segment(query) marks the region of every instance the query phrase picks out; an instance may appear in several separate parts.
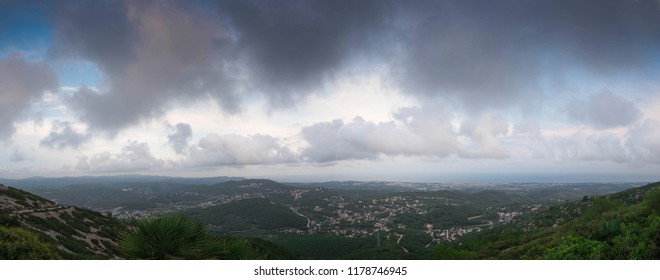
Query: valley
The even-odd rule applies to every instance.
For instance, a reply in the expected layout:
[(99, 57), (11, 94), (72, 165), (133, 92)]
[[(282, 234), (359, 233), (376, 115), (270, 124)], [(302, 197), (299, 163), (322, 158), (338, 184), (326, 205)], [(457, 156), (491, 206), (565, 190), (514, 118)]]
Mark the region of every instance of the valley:
[[(73, 205), (100, 212), (120, 220), (143, 219), (168, 213), (183, 213), (203, 223), (207, 229), (221, 235), (264, 239), (306, 258), (397, 258), (410, 259), (429, 258), (438, 245), (450, 244), (481, 232), (487, 232), (536, 217), (559, 205), (608, 194), (642, 185), (642, 183), (541, 184), (528, 183), (508, 184), (457, 184), (373, 182), (279, 183), (271, 180), (255, 179), (234, 180), (225, 178), (192, 180), (140, 177), (100, 178), (95, 183), (70, 178), (65, 185), (55, 180), (50, 184), (27, 182), (25, 189), (64, 205)], [(321, 254), (314, 253), (321, 243), (331, 246)], [(558, 227), (567, 220), (558, 219), (545, 226)]]

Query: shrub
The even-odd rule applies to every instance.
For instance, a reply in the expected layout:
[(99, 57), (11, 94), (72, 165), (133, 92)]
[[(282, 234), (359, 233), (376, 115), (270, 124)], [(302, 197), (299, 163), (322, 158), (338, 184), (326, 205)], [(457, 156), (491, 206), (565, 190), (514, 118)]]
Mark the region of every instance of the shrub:
[(28, 260), (51, 259), (60, 259), (61, 257), (56, 253), (56, 249), (49, 244), (42, 241), (33, 233), (21, 228), (9, 228), (0, 226), (0, 259), (11, 260)]

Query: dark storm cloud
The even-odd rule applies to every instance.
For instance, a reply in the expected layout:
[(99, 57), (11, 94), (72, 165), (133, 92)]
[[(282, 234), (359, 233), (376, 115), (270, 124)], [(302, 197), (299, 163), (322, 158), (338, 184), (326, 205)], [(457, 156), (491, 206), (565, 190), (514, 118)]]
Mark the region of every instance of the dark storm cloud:
[(61, 6), (56, 12), (53, 32), (58, 42), (51, 51), (54, 56), (66, 56), (80, 57), (94, 61), (105, 74), (113, 76), (123, 71), (135, 58), (135, 49), (139, 39), (139, 27), (129, 18), (127, 5), (120, 1), (81, 1)]
[(203, 15), (200, 10), (164, 1), (109, 1), (105, 2), (82, 2), (68, 3), (56, 12), (54, 34), (56, 41), (52, 54), (57, 59), (83, 58), (95, 63), (102, 72), (104, 79), (101, 91), (83, 88), (67, 101), (77, 112), (81, 120), (89, 124), (91, 128), (115, 133), (127, 126), (162, 115), (173, 102), (184, 102), (206, 97), (214, 98), (228, 112), (237, 112), (240, 99), (231, 88), (231, 77), (225, 59), (228, 55), (222, 45), (229, 37), (223, 27), (212, 17)]
[(411, 94), (455, 97), (473, 106), (504, 105), (528, 92), (539, 91), (541, 83), (564, 78), (561, 70), (583, 67), (599, 76), (631, 71), (646, 71), (657, 54), (660, 41), (660, 12), (656, 0), (637, 1), (509, 0), (500, 1), (478, 0), (454, 1), (233, 1), (219, 5), (220, 14), (228, 19), (237, 39), (237, 43), (249, 62), (248, 66), (256, 83), (275, 90), (273, 98), (288, 99), (300, 88), (316, 87), (350, 60), (376, 61), (390, 63), (393, 77)]
[(430, 97), (452, 100), (470, 109), (497, 108), (515, 106), (548, 94), (546, 85), (570, 80), (569, 69), (582, 69), (595, 76), (609, 78), (624, 73), (633, 73), (644, 79), (657, 74), (657, 47), (660, 43), (660, 15), (656, 1), (511, 1), (228, 1), (190, 2), (149, 1), (67, 2), (54, 15), (55, 57), (81, 57), (97, 64), (105, 79), (101, 92), (80, 91), (70, 104), (92, 128), (115, 132), (134, 123), (162, 115), (172, 103), (212, 97), (229, 113), (239, 112), (245, 95), (264, 94), (273, 108), (291, 106), (354, 66), (388, 66), (391, 80), (406, 93), (422, 98)]
[(585, 123), (599, 129), (617, 127), (630, 125), (641, 117), (642, 113), (633, 103), (620, 96), (607, 92), (591, 95), (587, 100), (577, 100), (570, 103), (568, 109), (570, 118), (574, 121)]
[(44, 138), (40, 141), (40, 145), (46, 147), (53, 149), (64, 149), (68, 147), (75, 149), (78, 148), (90, 138), (89, 134), (77, 132), (70, 124), (69, 122), (55, 122), (52, 127), (50, 133)]
[(22, 56), (18, 54), (12, 54), (7, 57), (0, 59), (0, 141), (11, 137), (15, 130), (14, 123), (23, 116), (21, 115), (30, 108), (32, 102), (38, 99), (43, 95), (46, 90), (55, 91), (58, 85), (56, 77), (53, 71), (44, 63), (38, 62), (32, 63), (24, 60)]
[(437, 1), (415, 2), (411, 5), (401, 3), (402, 26), (401, 56), (394, 75), (405, 89), (414, 93), (432, 96), (445, 96), (455, 99), (472, 108), (509, 106), (511, 102), (536, 98), (544, 83), (560, 82), (570, 77), (566, 76), (567, 70), (581, 68), (598, 76), (626, 73), (657, 73), (657, 68), (649, 70), (660, 43), (660, 13), (657, 1)]
[(171, 132), (168, 136), (168, 142), (177, 154), (181, 154), (185, 153), (185, 152), (188, 147), (188, 142), (192, 137), (192, 130), (190, 125), (186, 123), (178, 123), (173, 126), (166, 122), (166, 127)]
[(231, 26), (236, 33), (237, 46), (245, 56), (252, 82), (262, 91), (266, 93), (274, 106), (289, 106), (303, 96), (308, 94), (324, 82), (332, 79), (335, 73), (352, 58), (368, 55), (367, 51), (379, 47), (388, 21), (391, 17), (391, 4), (387, 1), (229, 1), (219, 4), (220, 15), (228, 18)]
[(54, 14), (54, 30), (55, 44), (51, 53), (55, 59), (86, 59), (96, 64), (103, 73), (103, 90), (82, 89), (68, 103), (91, 128), (108, 131), (112, 134), (134, 123), (162, 115), (171, 103), (209, 97), (214, 98), (226, 112), (235, 113), (240, 110), (242, 95), (265, 94), (273, 107), (290, 106), (333, 77), (334, 73), (351, 58), (365, 51), (365, 46), (376, 40), (375, 31), (383, 20), (383, 13), (388, 5), (374, 1), (344, 1), (260, 2), (240, 1), (212, 2), (213, 11), (191, 2), (147, 1), (143, 2), (123, 1), (64, 3)]

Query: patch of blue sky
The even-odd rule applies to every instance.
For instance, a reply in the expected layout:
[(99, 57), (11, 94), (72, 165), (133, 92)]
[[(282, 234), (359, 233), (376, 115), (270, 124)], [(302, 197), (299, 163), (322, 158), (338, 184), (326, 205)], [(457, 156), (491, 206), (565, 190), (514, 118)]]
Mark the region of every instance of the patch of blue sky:
[(90, 62), (86, 60), (69, 58), (71, 59), (64, 59), (52, 61), (49, 64), (53, 70), (57, 73), (60, 85), (63, 87), (98, 87), (102, 79), (102, 73), (95, 63)]
[[(654, 51), (651, 57), (646, 65), (645, 72), (646, 75), (643, 77), (647, 79), (647, 80), (652, 82), (652, 87), (656, 89), (659, 84), (660, 86), (660, 49), (659, 49), (655, 51)], [(660, 6), (660, 1), (659, 4)]]
[(29, 5), (21, 5), (19, 4), (12, 7), (0, 9), (0, 59), (18, 52), (21, 55), (28, 61), (47, 61), (50, 67), (56, 72), (61, 86), (70, 87), (78, 87), (82, 86), (95, 87), (99, 84), (102, 74), (94, 63), (73, 58), (61, 59), (49, 59), (48, 54), (50, 49), (53, 44), (53, 36), (52, 25), (48, 20), (45, 9), (35, 9)]
[(22, 54), (27, 60), (32, 61), (44, 60), (48, 50), (53, 43), (52, 25), (47, 19), (44, 11), (38, 10), (31, 10), (21, 7), (12, 7), (4, 9), (0, 9), (0, 58), (17, 52)]
[(567, 99), (585, 97), (599, 92), (608, 91), (616, 94), (633, 95), (644, 92), (650, 81), (657, 81), (660, 73), (660, 51), (655, 54), (653, 59), (638, 64), (638, 67), (629, 69), (622, 67), (616, 70), (598, 69), (591, 65), (585, 65), (569, 53), (561, 50), (538, 52), (537, 57), (540, 64), (539, 83), (541, 93), (546, 97), (546, 101), (556, 101), (563, 102)]

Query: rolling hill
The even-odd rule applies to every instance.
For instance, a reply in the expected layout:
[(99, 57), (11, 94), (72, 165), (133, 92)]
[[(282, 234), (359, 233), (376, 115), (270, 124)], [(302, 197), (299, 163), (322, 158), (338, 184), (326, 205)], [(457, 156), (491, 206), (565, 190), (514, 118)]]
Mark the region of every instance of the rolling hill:
[(191, 209), (186, 212), (190, 216), (206, 223), (211, 229), (221, 232), (252, 231), (261, 229), (266, 230), (272, 230), (291, 227), (305, 227), (307, 223), (307, 219), (295, 213), (289, 208), (282, 205), (275, 204), (268, 200), (260, 198), (235, 201), (206, 208)]

